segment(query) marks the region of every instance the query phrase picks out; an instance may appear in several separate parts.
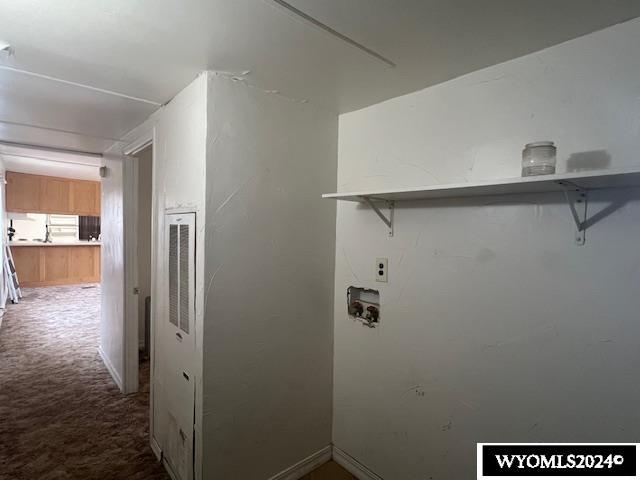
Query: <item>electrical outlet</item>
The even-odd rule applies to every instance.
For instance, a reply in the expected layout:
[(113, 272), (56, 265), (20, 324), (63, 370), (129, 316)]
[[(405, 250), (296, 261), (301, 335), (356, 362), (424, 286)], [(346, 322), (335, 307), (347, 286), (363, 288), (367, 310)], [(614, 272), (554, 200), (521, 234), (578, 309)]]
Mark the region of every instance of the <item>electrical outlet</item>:
[(381, 282), (386, 283), (388, 282), (388, 258), (376, 258), (375, 273), (375, 277), (377, 282)]

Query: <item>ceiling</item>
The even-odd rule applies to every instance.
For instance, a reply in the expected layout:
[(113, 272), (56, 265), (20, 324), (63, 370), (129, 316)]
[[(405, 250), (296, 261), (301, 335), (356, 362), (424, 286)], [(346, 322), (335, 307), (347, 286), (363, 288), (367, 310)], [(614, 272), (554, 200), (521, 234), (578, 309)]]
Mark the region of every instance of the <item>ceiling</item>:
[[(246, 80), (262, 88), (280, 91), (284, 96), (312, 101), (340, 114), (416, 90), (640, 16), (640, 0), (348, 0), (289, 0), (289, 4), (395, 64), (395, 68), (326, 31), (271, 0), (12, 0), (0, 1), (0, 40), (10, 43), (16, 54), (0, 58), (0, 140), (101, 152), (186, 86), (200, 72), (207, 69), (235, 72), (250, 71)], [(42, 75), (64, 80), (68, 83), (54, 81)]]
[(0, 156), (7, 171), (67, 178), (100, 181), (100, 175), (99, 170), (103, 159), (98, 155), (87, 155), (49, 149), (38, 149), (0, 143)]

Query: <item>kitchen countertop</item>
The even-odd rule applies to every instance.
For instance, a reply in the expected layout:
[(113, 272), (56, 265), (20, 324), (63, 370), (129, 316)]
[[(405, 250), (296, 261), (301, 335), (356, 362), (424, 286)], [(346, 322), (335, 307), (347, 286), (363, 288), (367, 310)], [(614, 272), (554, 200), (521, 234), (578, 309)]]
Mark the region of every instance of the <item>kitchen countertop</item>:
[(19, 247), (24, 246), (35, 247), (45, 247), (68, 246), (100, 246), (102, 242), (89, 241), (85, 241), (63, 242), (48, 243), (33, 241), (14, 241), (16, 240), (6, 243), (11, 247)]

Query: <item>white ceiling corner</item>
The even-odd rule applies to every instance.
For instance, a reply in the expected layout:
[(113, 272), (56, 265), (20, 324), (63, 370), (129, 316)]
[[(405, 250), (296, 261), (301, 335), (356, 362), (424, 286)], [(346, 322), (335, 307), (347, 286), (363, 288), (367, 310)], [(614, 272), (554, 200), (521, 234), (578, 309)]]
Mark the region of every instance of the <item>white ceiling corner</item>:
[(90, 155), (47, 148), (34, 148), (11, 144), (0, 143), (0, 156), (5, 170), (22, 173), (98, 181), (100, 180), (99, 169), (102, 163), (102, 157), (98, 155)]
[[(340, 113), (346, 112), (425, 87), (640, 16), (640, 2), (633, 0), (554, 0), (552, 9), (542, 8), (540, 0), (286, 0), (292, 7), (396, 64), (394, 68), (288, 11), (272, 0), (194, 0), (187, 3), (164, 0), (89, 2), (82, 0), (6, 0), (0, 3), (0, 40), (10, 43), (15, 55), (0, 57), (0, 66), (10, 66), (13, 70), (0, 69), (0, 140), (102, 152), (175, 95), (203, 70), (250, 71), (251, 82), (267, 89), (275, 89), (292, 98), (304, 98)], [(68, 83), (61, 83), (43, 77), (55, 77)], [(41, 76), (26, 75), (17, 70), (32, 72)]]

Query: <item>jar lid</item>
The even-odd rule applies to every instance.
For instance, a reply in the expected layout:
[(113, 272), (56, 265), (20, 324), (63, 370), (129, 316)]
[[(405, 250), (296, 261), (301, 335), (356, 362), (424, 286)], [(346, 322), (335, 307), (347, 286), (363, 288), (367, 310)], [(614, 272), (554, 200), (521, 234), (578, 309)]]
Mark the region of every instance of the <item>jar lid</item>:
[(535, 142), (529, 143), (525, 145), (525, 149), (528, 148), (537, 147), (548, 146), (546, 147), (554, 146), (554, 142), (552, 141), (537, 141), (539, 142)]

